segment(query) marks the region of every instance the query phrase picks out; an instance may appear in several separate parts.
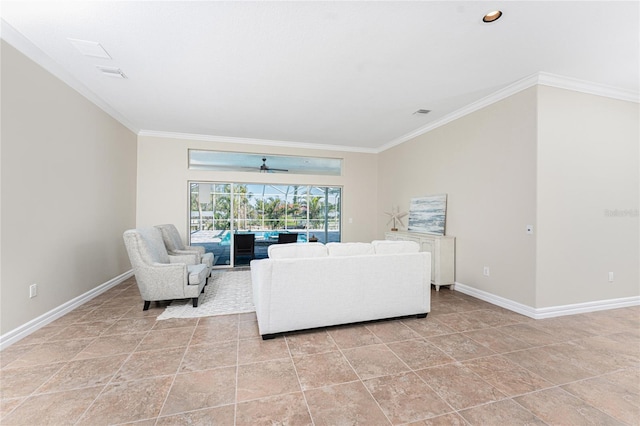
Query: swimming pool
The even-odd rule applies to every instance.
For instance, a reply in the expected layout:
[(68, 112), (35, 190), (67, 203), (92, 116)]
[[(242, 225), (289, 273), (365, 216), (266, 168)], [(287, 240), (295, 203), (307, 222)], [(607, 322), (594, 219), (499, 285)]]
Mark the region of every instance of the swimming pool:
[[(247, 232), (241, 231), (234, 233), (242, 234), (246, 234), (250, 233), (255, 234), (255, 238), (256, 242), (277, 242), (279, 233), (291, 233), (286, 231), (255, 231)], [(231, 241), (231, 231), (226, 231), (218, 238), (221, 238), (220, 245), (230, 245)], [(307, 237), (306, 232), (299, 232), (297, 242), (307, 242)]]

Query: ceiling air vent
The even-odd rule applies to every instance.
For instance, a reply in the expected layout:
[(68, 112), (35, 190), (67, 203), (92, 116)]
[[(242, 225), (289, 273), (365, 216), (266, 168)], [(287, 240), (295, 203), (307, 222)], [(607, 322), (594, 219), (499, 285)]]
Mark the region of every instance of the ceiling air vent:
[(127, 78), (125, 74), (123, 73), (121, 69), (117, 68), (100, 66), (96, 66), (104, 75), (117, 78), (125, 79)]
[(106, 50), (97, 42), (68, 38), (69, 42), (82, 54), (86, 56), (108, 59), (112, 59)]
[(431, 110), (424, 109), (420, 109), (418, 110), (417, 111), (413, 113), (416, 114), (423, 114), (421, 115), (427, 114), (431, 112)]

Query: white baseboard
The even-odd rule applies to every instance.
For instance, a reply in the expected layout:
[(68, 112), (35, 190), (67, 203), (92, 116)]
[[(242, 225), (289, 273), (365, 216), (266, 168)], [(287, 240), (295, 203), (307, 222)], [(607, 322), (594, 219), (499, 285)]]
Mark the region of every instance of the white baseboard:
[(540, 319), (577, 314), (640, 305), (640, 296), (612, 299), (566, 305), (562, 305), (543, 308), (535, 308), (471, 287), (461, 283), (455, 282), (455, 290), (521, 314), (536, 319)]
[(0, 350), (5, 348), (61, 317), (69, 312), (126, 280), (133, 275), (133, 269), (122, 274), (61, 305), (42, 315), (0, 336)]

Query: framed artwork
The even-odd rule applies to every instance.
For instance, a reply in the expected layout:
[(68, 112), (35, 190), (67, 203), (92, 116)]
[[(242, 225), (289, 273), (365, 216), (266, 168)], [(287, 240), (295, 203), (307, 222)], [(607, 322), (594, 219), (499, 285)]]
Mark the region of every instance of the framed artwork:
[(411, 199), (409, 212), (408, 227), (409, 231), (429, 233), (439, 235), (445, 235), (446, 209), (447, 194), (435, 195)]

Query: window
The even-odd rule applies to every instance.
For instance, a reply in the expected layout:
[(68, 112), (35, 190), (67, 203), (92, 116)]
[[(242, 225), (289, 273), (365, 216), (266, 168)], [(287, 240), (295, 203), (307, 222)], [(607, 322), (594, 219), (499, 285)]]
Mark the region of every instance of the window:
[(321, 243), (341, 241), (341, 187), (331, 187), (300, 185), (281, 185), (230, 183), (190, 182), (190, 244), (204, 246), (207, 251), (215, 254), (217, 266), (233, 265), (233, 233), (255, 233), (255, 258), (267, 258), (267, 247), (277, 241), (279, 233), (297, 233), (298, 243), (316, 239)]
[(327, 175), (340, 176), (342, 172), (342, 159), (334, 158), (307, 157), (243, 153), (239, 152), (233, 152), (198, 150), (189, 150), (189, 169), (194, 170), (234, 171), (272, 173)]

